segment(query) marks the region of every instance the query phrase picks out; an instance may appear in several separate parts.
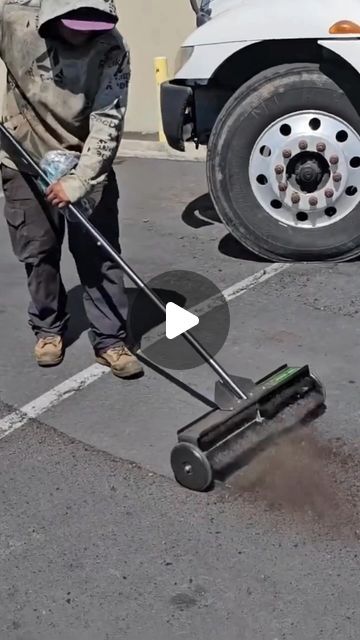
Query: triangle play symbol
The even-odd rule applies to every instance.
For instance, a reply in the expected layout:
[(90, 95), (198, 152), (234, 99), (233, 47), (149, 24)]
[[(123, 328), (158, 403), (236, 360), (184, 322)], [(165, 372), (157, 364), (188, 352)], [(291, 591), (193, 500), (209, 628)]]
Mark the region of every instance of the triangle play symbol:
[(166, 305), (166, 337), (171, 340), (181, 335), (187, 331), (198, 325), (200, 321), (198, 317), (185, 309), (171, 302)]

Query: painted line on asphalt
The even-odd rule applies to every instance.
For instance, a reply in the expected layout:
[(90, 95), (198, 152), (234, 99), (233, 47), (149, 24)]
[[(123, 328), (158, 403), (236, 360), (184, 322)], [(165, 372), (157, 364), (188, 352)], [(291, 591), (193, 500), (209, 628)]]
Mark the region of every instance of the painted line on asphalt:
[(263, 269), (234, 285), (224, 290), (222, 293), (226, 300), (229, 301), (240, 296), (257, 285), (262, 283), (288, 268), (291, 265), (282, 263), (275, 263), (266, 268)]
[(9, 414), (0, 420), (0, 439), (23, 426), (28, 420), (37, 418), (46, 411), (55, 406), (70, 396), (88, 386), (110, 370), (98, 364), (94, 364), (63, 382), (19, 409)]
[[(9, 414), (0, 420), (0, 440), (25, 425), (29, 420), (37, 418), (66, 399), (85, 388), (109, 372), (110, 370), (98, 364), (94, 364), (63, 382), (19, 409)], [(227, 301), (232, 300), (242, 295), (259, 284), (264, 282), (289, 267), (289, 264), (273, 264), (266, 268), (261, 270), (221, 292)], [(208, 304), (202, 304), (203, 313), (216, 306), (216, 296), (208, 301)]]
[[(199, 317), (203, 316), (210, 311), (220, 306), (224, 305), (224, 300), (228, 302), (242, 295), (256, 286), (264, 282), (289, 267), (289, 264), (277, 263), (265, 268), (224, 290), (222, 292), (186, 310)], [(166, 333), (166, 323), (164, 322), (147, 332), (146, 337), (146, 349), (161, 340), (163, 340)]]

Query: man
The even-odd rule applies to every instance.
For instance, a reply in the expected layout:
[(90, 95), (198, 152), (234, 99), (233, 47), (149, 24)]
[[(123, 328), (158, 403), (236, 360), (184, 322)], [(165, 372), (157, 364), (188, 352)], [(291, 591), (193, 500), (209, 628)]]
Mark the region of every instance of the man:
[[(48, 151), (60, 149), (79, 152), (80, 158), (77, 168), (49, 188), (44, 202), (28, 173), (29, 169), (17, 159), (14, 163), (4, 149), (1, 159), (6, 218), (15, 255), (25, 266), (31, 300), (29, 308), (29, 323), (36, 337), (35, 356), (39, 366), (53, 366), (61, 363), (64, 356), (64, 337), (69, 319), (66, 310), (66, 294), (60, 273), (61, 248), (64, 237), (65, 219), (60, 209), (90, 195), (96, 205), (90, 220), (115, 248), (120, 252), (117, 202), (119, 194), (112, 166), (117, 153), (122, 135), (130, 74), (129, 54), (122, 38), (116, 29), (118, 18), (113, 0), (0, 0), (0, 30), (1, 56), (7, 68), (7, 89), (4, 108), (4, 124), (38, 163)], [(84, 291), (84, 304), (90, 327), (90, 339), (98, 362), (111, 368), (115, 375), (122, 378), (131, 377), (142, 372), (140, 363), (127, 346), (126, 323), (128, 308), (122, 272), (77, 222), (68, 222), (69, 245)]]

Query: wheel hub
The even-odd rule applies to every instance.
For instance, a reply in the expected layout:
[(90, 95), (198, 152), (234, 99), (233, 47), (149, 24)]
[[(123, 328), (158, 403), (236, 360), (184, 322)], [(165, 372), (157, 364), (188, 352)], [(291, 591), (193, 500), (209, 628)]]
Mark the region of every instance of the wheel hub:
[[(305, 154), (300, 154), (295, 166), (294, 173), (295, 179), (298, 186), (304, 193), (312, 193), (317, 190), (323, 180), (325, 175), (329, 177), (330, 173), (328, 170), (328, 165), (325, 160), (325, 168), (316, 156), (312, 155), (306, 157)], [(288, 170), (288, 180), (291, 180), (292, 176), (289, 172), (290, 168)]]
[(205, 491), (210, 485), (213, 479), (213, 472), (209, 461), (204, 453), (192, 444), (187, 442), (181, 442), (174, 447), (171, 454), (171, 464), (176, 480), (183, 486), (196, 491)]
[(352, 211), (360, 201), (360, 136), (351, 126), (336, 116), (321, 112), (310, 112), (306, 111), (290, 114), (273, 123), (261, 134), (254, 147), (249, 164), (249, 177), (253, 192), (260, 205), (274, 218), (284, 224), (298, 227), (313, 228), (330, 225), (338, 221)]

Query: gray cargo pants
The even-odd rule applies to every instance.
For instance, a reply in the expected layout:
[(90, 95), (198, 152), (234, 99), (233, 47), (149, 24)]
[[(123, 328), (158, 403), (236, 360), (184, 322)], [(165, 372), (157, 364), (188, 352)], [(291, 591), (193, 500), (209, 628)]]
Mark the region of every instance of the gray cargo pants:
[[(66, 311), (67, 296), (60, 274), (61, 249), (65, 231), (65, 220), (63, 214), (45, 203), (31, 180), (17, 171), (2, 166), (1, 170), (5, 197), (5, 214), (15, 255), (25, 266), (31, 300), (29, 307), (29, 323), (36, 336), (64, 335), (69, 318)], [(128, 311), (128, 300), (125, 292), (122, 272), (89, 235), (77, 222), (68, 222), (69, 248), (74, 258), (84, 293), (84, 305), (90, 328), (90, 341), (97, 354), (126, 340), (126, 322)], [(98, 203), (91, 217), (91, 221), (116, 250), (120, 251), (119, 238), (118, 209), (117, 205), (119, 193), (114, 171), (109, 174), (107, 183), (94, 196)]]

